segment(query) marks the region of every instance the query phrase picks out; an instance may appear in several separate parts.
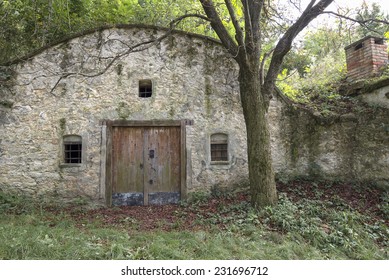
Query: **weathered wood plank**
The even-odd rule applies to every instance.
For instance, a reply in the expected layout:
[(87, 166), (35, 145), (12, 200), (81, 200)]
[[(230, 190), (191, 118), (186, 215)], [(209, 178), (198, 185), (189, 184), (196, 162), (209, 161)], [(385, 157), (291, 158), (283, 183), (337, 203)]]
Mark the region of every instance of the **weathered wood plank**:
[(143, 167), (143, 128), (139, 127), (135, 128), (131, 128), (113, 127), (113, 178), (113, 192), (116, 193), (143, 192), (143, 173), (142, 169)]
[(170, 149), (169, 149), (171, 161), (171, 168), (170, 175), (171, 179), (170, 184), (170, 191), (175, 192), (180, 192), (180, 188), (181, 176), (180, 177), (181, 170), (180, 161), (181, 151), (181, 147), (180, 142), (181, 144), (180, 134), (181, 128), (179, 127), (172, 127), (170, 133), (171, 131), (170, 142)]
[(144, 205), (151, 203), (161, 203), (164, 201), (178, 201), (179, 198), (185, 197), (186, 191), (186, 184), (185, 125), (186, 125), (185, 121), (107, 121), (107, 142), (110, 160), (107, 159), (107, 169), (110, 174), (109, 185), (107, 188), (111, 189), (110, 196), (112, 200), (112, 193), (119, 194), (123, 194), (120, 199), (125, 198), (124, 194), (143, 194), (144, 201)]
[(105, 193), (105, 198), (107, 207), (112, 205), (112, 175), (113, 177), (112, 170), (112, 127), (107, 126), (106, 131), (107, 135), (106, 140), (107, 138), (106, 147), (106, 177), (105, 188), (106, 186)]
[(180, 187), (181, 199), (185, 199), (186, 198), (187, 184), (186, 177), (187, 179), (187, 168), (186, 170), (187, 164), (186, 143), (186, 121), (182, 119), (181, 123), (180, 132)]

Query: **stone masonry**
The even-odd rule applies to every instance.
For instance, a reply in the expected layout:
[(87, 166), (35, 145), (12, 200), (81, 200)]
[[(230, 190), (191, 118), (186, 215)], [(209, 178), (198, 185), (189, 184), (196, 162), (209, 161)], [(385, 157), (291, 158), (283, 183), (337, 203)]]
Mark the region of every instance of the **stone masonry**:
[[(191, 120), (191, 125), (186, 126), (187, 191), (209, 190), (213, 187), (238, 187), (247, 186), (246, 133), (239, 95), (238, 70), (236, 63), (224, 50), (219, 43), (211, 39), (181, 32), (174, 32), (166, 38), (147, 47), (141, 43), (164, 36), (166, 30), (153, 27), (137, 26), (122, 26), (89, 33), (59, 43), (1, 69), (4, 79), (0, 81), (0, 189), (4, 191), (17, 191), (37, 197), (54, 197), (60, 199), (88, 198), (95, 202), (104, 202), (105, 150), (107, 146), (105, 120)], [(372, 116), (354, 114), (342, 116), (335, 121), (327, 122), (304, 111), (293, 108), (273, 97), (268, 113), (274, 166), (278, 177), (285, 178), (305, 177), (338, 180), (368, 181), (385, 185), (389, 184), (389, 110), (381, 108)], [(228, 136), (228, 161), (218, 164), (211, 163), (210, 146), (211, 135), (220, 133)], [(64, 137), (75, 135), (82, 140), (82, 162), (78, 164), (64, 164)], [(150, 98), (140, 98), (138, 94), (139, 81), (152, 80), (153, 94)], [(135, 49), (127, 54), (129, 47)]]

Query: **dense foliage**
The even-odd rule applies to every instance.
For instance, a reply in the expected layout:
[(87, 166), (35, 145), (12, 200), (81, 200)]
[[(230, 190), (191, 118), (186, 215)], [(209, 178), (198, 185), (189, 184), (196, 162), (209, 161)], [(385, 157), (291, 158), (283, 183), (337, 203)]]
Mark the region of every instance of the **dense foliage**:
[[(383, 12), (380, 7), (377, 3), (373, 3), (370, 7), (364, 2), (360, 8), (357, 13), (356, 19), (364, 23), (359, 25), (358, 25), (356, 29), (358, 37), (363, 37), (371, 34), (375, 36), (382, 36), (389, 31), (389, 25), (382, 22), (389, 22), (389, 15)], [(369, 19), (374, 19), (377, 21), (372, 21)]]
[(389, 38), (389, 25), (384, 23), (389, 21), (389, 16), (383, 12), (378, 4), (374, 3), (369, 7), (365, 2), (358, 9), (347, 11), (345, 17), (357, 19), (360, 23), (342, 18), (338, 18), (336, 21), (324, 22), (319, 27), (314, 29), (310, 28), (300, 42), (285, 58), (282, 72), (279, 76), (278, 85), (285, 95), (294, 101), (306, 104), (311, 103), (318, 97), (327, 101), (339, 100), (341, 97), (338, 93), (338, 86), (343, 81), (346, 76), (346, 61), (344, 48), (350, 44), (368, 35)]
[[(0, 47), (2, 51), (0, 55), (0, 64), (4, 62), (61, 39), (71, 34), (77, 33), (83, 30), (109, 24), (124, 23), (141, 23), (165, 26), (173, 19), (180, 15), (187, 13), (199, 13), (200, 7), (197, 0), (185, 1), (168, 0), (160, 1), (134, 0), (0, 0), (0, 21), (2, 28), (0, 32)], [(202, 33), (209, 34), (210, 28), (196, 20), (188, 20), (180, 27)]]

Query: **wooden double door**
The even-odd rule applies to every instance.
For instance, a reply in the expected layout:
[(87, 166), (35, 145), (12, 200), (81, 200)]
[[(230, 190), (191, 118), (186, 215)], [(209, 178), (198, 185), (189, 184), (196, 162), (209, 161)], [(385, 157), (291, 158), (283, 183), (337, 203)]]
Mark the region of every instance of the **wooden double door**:
[(108, 186), (112, 192), (109, 195), (111, 199), (110, 204), (115, 205), (146, 205), (155, 204), (159, 205), (163, 204), (176, 203), (180, 200), (185, 188), (185, 124), (180, 121), (173, 121), (125, 122), (117, 121), (111, 123), (108, 130), (110, 140), (108, 145), (110, 161), (107, 165), (110, 173)]

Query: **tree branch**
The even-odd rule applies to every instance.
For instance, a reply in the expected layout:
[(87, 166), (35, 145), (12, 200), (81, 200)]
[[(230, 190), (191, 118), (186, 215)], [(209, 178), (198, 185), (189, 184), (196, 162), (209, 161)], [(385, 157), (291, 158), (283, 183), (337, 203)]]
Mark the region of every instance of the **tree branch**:
[(234, 10), (230, 0), (225, 0), (225, 3), (227, 7), (229, 13), (233, 24), (235, 29), (236, 35), (236, 39), (240, 47), (244, 45), (244, 37), (242, 29), (238, 21)]
[(194, 13), (190, 13), (192, 14), (186, 14), (181, 16), (177, 18), (172, 20), (169, 25), (170, 27), (170, 32), (183, 20), (187, 18), (194, 17), (207, 21), (211, 22), (211, 19), (208, 17), (200, 14)]
[(262, 60), (261, 59), (260, 72), (260, 79), (261, 85), (263, 85), (265, 80), (265, 65), (266, 61), (270, 56), (273, 53), (274, 49), (274, 48), (272, 49), (268, 52), (264, 54)]
[(246, 53), (250, 49), (251, 52), (259, 52), (260, 44), (253, 43), (255, 42), (260, 43), (261, 30), (260, 25), (260, 18), (262, 10), (264, 4), (264, 0), (241, 0), (242, 4), (244, 8), (245, 20), (245, 31), (246, 35), (245, 37), (245, 41)]
[(343, 18), (357, 23), (364, 24), (372, 22), (375, 22), (389, 25), (389, 21), (385, 20), (371, 18), (363, 20), (358, 20), (341, 14), (331, 11), (323, 11), (323, 14), (329, 14), (333, 15), (337, 17)]
[(379, 23), (389, 25), (389, 21), (385, 20), (378, 19), (374, 18), (364, 19), (365, 20), (360, 20), (344, 15), (331, 11), (324, 11), (323, 14), (328, 14), (336, 16), (336, 17), (345, 19), (359, 24), (364, 27), (370, 31), (378, 33), (377, 32), (377, 31), (371, 28), (366, 24), (370, 23)]
[(264, 85), (266, 89), (267, 94), (271, 94), (274, 88), (275, 81), (280, 70), (282, 62), (284, 57), (288, 52), (291, 48), (292, 43), (294, 39), (309, 23), (319, 15), (323, 13), (324, 9), (328, 7), (334, 0), (320, 0), (315, 6), (316, 0), (311, 0), (310, 2), (302, 14), (296, 21), (285, 33), (279, 41), (276, 46), (271, 60), (268, 72), (266, 76)]
[(215, 8), (215, 6), (212, 0), (200, 0), (200, 2), (207, 16), (207, 17), (210, 22), (212, 27), (218, 36), (224, 46), (228, 51), (228, 52), (234, 56), (234, 57), (238, 55), (239, 47), (230, 35), (225, 27), (222, 22)]

